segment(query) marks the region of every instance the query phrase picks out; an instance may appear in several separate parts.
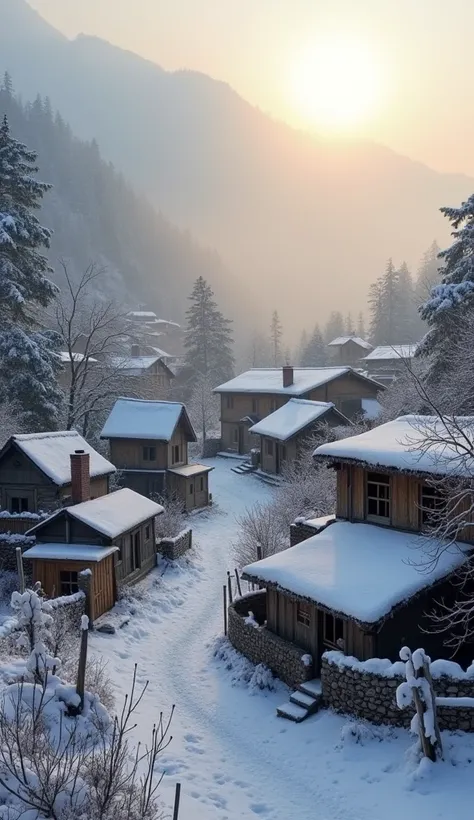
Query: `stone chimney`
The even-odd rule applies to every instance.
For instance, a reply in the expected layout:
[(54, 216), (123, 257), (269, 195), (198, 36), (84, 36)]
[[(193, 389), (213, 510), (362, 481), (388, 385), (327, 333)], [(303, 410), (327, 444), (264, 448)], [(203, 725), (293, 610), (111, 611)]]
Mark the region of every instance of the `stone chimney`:
[(285, 388), (293, 385), (294, 381), (294, 371), (293, 367), (289, 365), (285, 365), (282, 369), (283, 375), (283, 387)]
[(137, 344), (132, 344), (131, 349), (131, 354), (132, 358), (136, 358), (140, 356), (140, 346)]
[(71, 467), (71, 499), (73, 505), (81, 503), (90, 500), (90, 455), (83, 450), (77, 450), (70, 455)]

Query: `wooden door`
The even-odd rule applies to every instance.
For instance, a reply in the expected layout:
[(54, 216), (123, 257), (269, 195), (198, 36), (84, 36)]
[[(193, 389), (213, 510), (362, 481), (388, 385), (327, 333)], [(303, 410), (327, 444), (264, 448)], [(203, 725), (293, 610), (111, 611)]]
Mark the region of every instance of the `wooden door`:
[(95, 619), (109, 610), (114, 606), (116, 599), (116, 588), (114, 570), (114, 555), (112, 554), (96, 564), (93, 573), (93, 609), (92, 618)]

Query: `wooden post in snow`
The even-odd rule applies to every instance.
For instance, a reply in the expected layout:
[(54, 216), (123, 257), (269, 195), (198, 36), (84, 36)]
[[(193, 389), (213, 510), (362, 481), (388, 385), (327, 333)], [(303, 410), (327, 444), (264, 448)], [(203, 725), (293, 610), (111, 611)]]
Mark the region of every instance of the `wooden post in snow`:
[(257, 560), (262, 560), (262, 548), (260, 544), (257, 544), (256, 547), (257, 556)]
[(430, 694), (433, 713), (433, 720), (436, 739), (436, 751), (439, 757), (443, 760), (443, 749), (437, 714), (436, 696), (435, 694), (432, 676), (431, 677), (430, 665), (426, 660), (423, 665), (423, 673), (428, 682), (430, 689)]
[(175, 797), (173, 815), (173, 820), (178, 820), (179, 809), (180, 799), (181, 784), (176, 782)]
[(229, 596), (229, 604), (233, 604), (232, 586), (232, 582), (231, 575), (229, 571), (227, 571), (228, 594)]
[(237, 568), (235, 568), (235, 574), (237, 587), (239, 595), (239, 597), (242, 597), (242, 593), (240, 579)]
[(82, 711), (84, 704), (85, 681), (85, 677), (87, 661), (88, 635), (89, 623), (89, 619), (87, 615), (83, 615), (81, 619), (81, 639), (76, 688), (76, 691), (80, 698), (80, 711)]
[(224, 625), (224, 634), (227, 635), (227, 586), (225, 583), (223, 586), (223, 603)]
[(16, 558), (17, 568), (19, 579), (19, 589), (20, 593), (24, 593), (25, 589), (25, 584), (24, 569), (22, 557), (22, 552), (21, 547), (16, 547)]

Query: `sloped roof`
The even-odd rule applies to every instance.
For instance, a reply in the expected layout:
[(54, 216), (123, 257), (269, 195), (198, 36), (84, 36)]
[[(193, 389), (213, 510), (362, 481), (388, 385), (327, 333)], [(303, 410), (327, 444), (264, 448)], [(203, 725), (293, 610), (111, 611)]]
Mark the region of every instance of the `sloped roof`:
[(321, 445), (314, 452), (314, 457), (364, 464), (374, 467), (381, 467), (420, 474), (472, 476), (474, 471), (474, 457), (465, 451), (474, 446), (474, 417), (446, 417), (442, 420), (435, 416), (407, 415), (381, 425), (359, 435)]
[(112, 474), (116, 471), (116, 467), (98, 453), (78, 432), (72, 430), (29, 434), (19, 434), (12, 436), (3, 449), (0, 456), (13, 444), (17, 446), (46, 476), (59, 486), (71, 484), (71, 471), (70, 456), (77, 450), (82, 450), (90, 455), (90, 478)]
[(371, 350), (372, 346), (366, 341), (360, 337), (356, 336), (341, 336), (334, 339), (328, 343), (328, 346), (342, 346), (346, 344), (351, 341), (364, 349)]
[(110, 361), (111, 365), (119, 370), (130, 372), (136, 371), (137, 372), (143, 371), (148, 369), (155, 363), (160, 360), (160, 356), (138, 356), (124, 355), (122, 356), (117, 356), (111, 357)]
[(169, 442), (178, 424), (182, 419), (187, 428), (190, 441), (196, 441), (196, 435), (190, 421), (185, 407), (182, 403), (162, 401), (145, 400), (122, 397), (117, 399), (106, 421), (100, 437), (108, 440), (115, 438), (152, 440)]
[[(431, 571), (427, 571), (426, 562), (433, 553), (433, 541), (429, 538), (369, 524), (359, 524), (337, 521), (316, 535), (295, 546), (247, 566), (242, 571), (244, 577), (260, 583), (274, 585), (282, 590), (312, 601), (364, 623), (375, 623), (386, 615), (397, 605), (440, 580), (462, 565), (466, 559), (467, 548), (454, 544), (441, 551), (439, 560)], [(425, 571), (421, 570), (425, 558)]]
[(283, 387), (283, 375), (282, 368), (255, 368), (243, 373), (215, 388), (214, 393), (246, 393), (281, 394), (297, 397), (311, 390), (328, 383), (346, 374), (350, 374), (357, 378), (372, 382), (376, 387), (380, 387), (377, 382), (361, 375), (349, 366), (310, 368), (297, 367), (293, 368), (293, 384), (287, 387)]
[(364, 359), (364, 361), (400, 359), (406, 359), (413, 358), (415, 354), (418, 344), (404, 344), (398, 345), (378, 346), (367, 355)]
[[(115, 538), (151, 518), (164, 512), (164, 508), (160, 505), (128, 488), (123, 488), (112, 493), (66, 508), (67, 514), (92, 528), (106, 537)], [(37, 531), (42, 528), (38, 526)]]
[(248, 431), (254, 434), (271, 437), (282, 441), (286, 441), (319, 419), (323, 419), (331, 410), (339, 416), (341, 424), (351, 424), (347, 418), (337, 411), (333, 403), (313, 401), (292, 398), (284, 405), (254, 425)]
[(76, 544), (68, 543), (43, 543), (39, 542), (22, 554), (23, 558), (38, 559), (79, 561), (92, 562), (99, 562), (108, 556), (119, 550), (114, 546), (108, 547), (103, 547), (95, 545)]

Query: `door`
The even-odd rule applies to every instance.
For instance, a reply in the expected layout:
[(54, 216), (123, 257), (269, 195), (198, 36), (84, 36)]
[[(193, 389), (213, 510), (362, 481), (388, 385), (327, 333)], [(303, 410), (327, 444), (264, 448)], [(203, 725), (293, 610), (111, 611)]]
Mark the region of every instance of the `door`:
[(240, 423), (238, 430), (238, 448), (239, 454), (245, 454), (245, 431), (244, 426)]
[(275, 458), (275, 470), (276, 474), (280, 474), (281, 464), (280, 447), (278, 443), (276, 443), (275, 451), (276, 449)]

